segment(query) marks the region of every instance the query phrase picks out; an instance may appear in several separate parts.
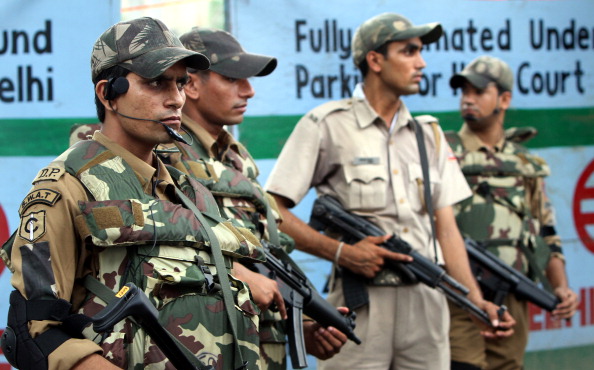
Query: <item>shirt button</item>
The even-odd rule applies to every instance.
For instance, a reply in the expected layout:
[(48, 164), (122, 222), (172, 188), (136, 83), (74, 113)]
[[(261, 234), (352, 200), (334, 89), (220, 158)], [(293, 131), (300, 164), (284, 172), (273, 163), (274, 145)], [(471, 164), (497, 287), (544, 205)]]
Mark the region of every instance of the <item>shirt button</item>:
[(404, 232), (402, 233), (408, 233), (409, 231), (410, 230), (406, 227), (405, 228), (404, 227), (402, 231)]
[(405, 203), (405, 199), (404, 198), (400, 198), (399, 203), (401, 204)]
[(396, 175), (400, 172), (396, 169), (395, 169), (392, 171), (394, 175)]

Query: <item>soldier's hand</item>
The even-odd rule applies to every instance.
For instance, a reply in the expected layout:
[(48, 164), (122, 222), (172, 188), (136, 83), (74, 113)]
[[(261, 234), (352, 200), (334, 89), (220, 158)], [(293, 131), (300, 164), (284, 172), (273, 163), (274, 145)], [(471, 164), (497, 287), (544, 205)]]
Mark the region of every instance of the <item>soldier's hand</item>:
[(254, 301), (261, 311), (265, 311), (273, 304), (275, 304), (283, 319), (287, 319), (287, 313), (283, 298), (276, 281), (269, 278), (259, 273), (250, 270), (239, 263), (234, 263), (234, 273), (236, 278), (248, 284)]
[(408, 255), (399, 253), (392, 252), (378, 245), (383, 243), (389, 239), (392, 235), (385, 235), (383, 236), (368, 236), (357, 243), (353, 245), (349, 245), (345, 244), (340, 255), (339, 261), (339, 265), (343, 266), (355, 273), (363, 276), (367, 278), (373, 278), (382, 268), (385, 258), (389, 258), (398, 261), (411, 262), (413, 258)]
[(487, 327), (479, 320), (473, 317), (473, 319), (481, 329), (481, 335), (487, 338), (493, 338), (491, 339), (510, 337), (514, 332), (513, 327), (516, 323), (515, 319), (510, 314), (505, 306), (498, 306), (491, 302), (483, 300), (475, 304), (479, 307), (479, 308), (486, 312), (492, 323), (493, 327)]
[[(324, 328), (314, 321), (304, 321), (303, 323), (305, 343), (306, 343), (306, 352), (321, 360), (329, 359), (339, 352), (348, 339), (344, 333), (333, 327)], [(343, 314), (347, 314), (349, 310), (345, 307), (339, 307), (338, 310)]]
[(553, 318), (560, 319), (570, 319), (575, 313), (579, 303), (579, 300), (577, 294), (567, 287), (557, 287), (554, 291), (555, 294), (561, 301), (556, 307), (554, 311), (552, 312)]

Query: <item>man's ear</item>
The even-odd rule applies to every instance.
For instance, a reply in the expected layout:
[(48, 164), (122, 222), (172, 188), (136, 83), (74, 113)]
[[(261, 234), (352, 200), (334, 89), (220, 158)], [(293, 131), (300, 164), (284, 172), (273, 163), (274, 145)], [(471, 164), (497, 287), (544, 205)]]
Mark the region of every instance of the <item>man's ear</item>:
[(107, 86), (107, 80), (100, 80), (95, 86), (95, 92), (97, 96), (101, 102), (104, 106), (106, 110), (112, 111), (113, 109), (117, 109), (116, 105), (115, 100), (110, 102), (106, 99), (105, 98), (105, 90)]
[(383, 62), (385, 58), (384, 55), (375, 51), (371, 51), (366, 54), (366, 60), (370, 71), (378, 72), (381, 71), (382, 66), (382, 62)]
[(511, 104), (511, 98), (512, 96), (510, 91), (504, 91), (500, 96), (500, 108), (504, 110), (510, 109), (509, 108)]
[(184, 90), (187, 98), (194, 100), (198, 99), (200, 95), (200, 77), (195, 74), (190, 73), (188, 74), (189, 78), (188, 83), (184, 86)]

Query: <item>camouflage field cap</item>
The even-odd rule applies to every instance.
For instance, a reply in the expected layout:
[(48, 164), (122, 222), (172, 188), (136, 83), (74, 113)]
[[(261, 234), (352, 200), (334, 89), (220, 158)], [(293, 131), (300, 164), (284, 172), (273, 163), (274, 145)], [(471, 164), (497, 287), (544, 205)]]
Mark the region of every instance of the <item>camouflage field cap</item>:
[(464, 86), (464, 81), (467, 81), (475, 87), (481, 89), (485, 89), (489, 82), (494, 82), (504, 91), (511, 91), (513, 87), (513, 74), (508, 64), (497, 58), (489, 56), (480, 56), (474, 60), (459, 73), (452, 76), (450, 80), (450, 85), (453, 89)]
[(401, 41), (416, 37), (420, 37), (423, 44), (429, 44), (438, 40), (442, 34), (442, 28), (440, 24), (436, 22), (417, 26), (413, 25), (408, 19), (401, 15), (393, 13), (384, 13), (369, 19), (359, 26), (355, 33), (352, 43), (352, 52), (355, 65), (359, 66), (366, 56), (368, 52), (375, 50), (384, 44), (391, 41)]
[(95, 41), (91, 58), (92, 80), (94, 81), (100, 72), (111, 67), (118, 65), (145, 78), (154, 78), (159, 76), (178, 61), (185, 59), (189, 67), (202, 70), (208, 68), (211, 62), (202, 54), (186, 49), (175, 35), (159, 20), (147, 17), (143, 17), (129, 21), (119, 22), (108, 29)]
[(210, 28), (194, 27), (192, 30), (180, 36), (180, 40), (186, 48), (203, 53), (210, 59), (211, 63), (210, 70), (214, 71), (226, 77), (241, 79), (256, 76), (265, 76), (271, 73), (277, 67), (277, 59), (273, 57), (257, 54), (247, 53), (233, 36), (226, 31)]

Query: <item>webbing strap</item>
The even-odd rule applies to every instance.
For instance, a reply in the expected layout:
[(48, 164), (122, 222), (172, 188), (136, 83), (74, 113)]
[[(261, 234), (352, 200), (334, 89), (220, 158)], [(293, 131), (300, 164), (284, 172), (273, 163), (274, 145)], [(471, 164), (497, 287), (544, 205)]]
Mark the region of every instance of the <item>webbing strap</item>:
[[(175, 190), (177, 195), (186, 207), (192, 211), (197, 219), (204, 227), (210, 241), (211, 250), (215, 263), (224, 300), (226, 310), (234, 339), (235, 348), (237, 353), (235, 360), (235, 368), (241, 368), (246, 366), (243, 360), (239, 344), (236, 325), (236, 315), (235, 306), (230, 287), (230, 282), (227, 273), (222, 252), (216, 236), (208, 224), (204, 216), (196, 206), (181, 190), (176, 187)], [(220, 220), (213, 220), (218, 222)]]
[(432, 238), (436, 265), (438, 262), (437, 256), (436, 235), (436, 230), (434, 218), (434, 213), (431, 194), (429, 171), (429, 167), (425, 143), (424, 140), (423, 129), (413, 117), (412, 124), (417, 140), (422, 169), (425, 206), (429, 217), (431, 228)]

